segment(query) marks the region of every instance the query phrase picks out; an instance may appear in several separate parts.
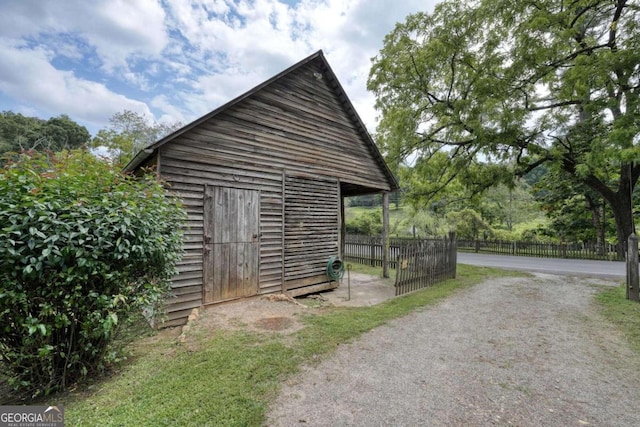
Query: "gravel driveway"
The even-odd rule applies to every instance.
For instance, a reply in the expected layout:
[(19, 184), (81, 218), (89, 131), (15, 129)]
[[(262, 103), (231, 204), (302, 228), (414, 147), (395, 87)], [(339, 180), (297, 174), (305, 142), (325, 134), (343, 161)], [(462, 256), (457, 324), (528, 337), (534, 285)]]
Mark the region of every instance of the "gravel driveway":
[(635, 357), (622, 337), (599, 316), (591, 303), (599, 285), (615, 285), (619, 283), (604, 280), (537, 274), (527, 278), (504, 278), (488, 281), (462, 292), (435, 306), (422, 310), (365, 334), (356, 342), (343, 346), (317, 366), (308, 367), (286, 384), (268, 415), (267, 425), (273, 426), (459, 426), (513, 425), (524, 426), (640, 426), (638, 402), (640, 395), (640, 361)]

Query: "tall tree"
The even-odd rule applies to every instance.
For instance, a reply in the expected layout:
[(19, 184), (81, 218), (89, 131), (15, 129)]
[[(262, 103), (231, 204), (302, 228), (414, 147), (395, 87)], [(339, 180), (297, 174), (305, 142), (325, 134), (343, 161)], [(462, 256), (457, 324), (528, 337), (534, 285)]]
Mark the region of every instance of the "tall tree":
[(55, 151), (77, 148), (89, 143), (91, 136), (88, 130), (71, 119), (66, 115), (62, 115), (45, 120), (35, 117), (29, 117), (9, 111), (2, 111), (0, 115), (0, 157), (3, 153), (34, 149), (39, 150), (45, 149)]
[(140, 150), (177, 129), (182, 127), (182, 123), (178, 122), (170, 124), (155, 122), (151, 123), (141, 114), (128, 110), (122, 112), (116, 113), (110, 118), (109, 127), (100, 130), (92, 141), (92, 147), (105, 147), (116, 164), (124, 166)]
[(614, 231), (608, 229), (608, 209), (601, 196), (585, 185), (577, 184), (566, 177), (566, 173), (558, 168), (551, 168), (536, 184), (534, 188), (535, 197), (541, 204), (551, 221), (552, 233), (571, 239), (592, 241), (596, 241), (596, 249), (599, 254), (604, 255), (604, 248), (608, 234), (613, 235)]
[[(445, 0), (437, 6), (432, 14), (422, 13), (411, 15), (385, 38), (384, 47), (374, 60), (367, 85), (377, 96), (377, 107), (382, 114), (377, 137), (391, 158), (414, 156), (428, 158), (445, 147), (452, 167), (461, 172), (471, 164), (486, 161), (513, 161), (513, 172), (522, 175), (544, 163), (555, 163), (574, 182), (587, 186), (607, 201), (615, 218), (620, 255), (633, 228), (632, 193), (640, 175), (640, 3), (632, 0), (482, 0), (463, 2)], [(610, 168), (616, 169), (612, 180)]]
[(522, 179), (515, 182), (515, 184), (512, 188), (501, 184), (488, 189), (483, 195), (476, 209), (481, 215), (490, 225), (502, 227), (509, 231), (513, 231), (514, 225), (533, 220), (542, 214), (526, 181)]

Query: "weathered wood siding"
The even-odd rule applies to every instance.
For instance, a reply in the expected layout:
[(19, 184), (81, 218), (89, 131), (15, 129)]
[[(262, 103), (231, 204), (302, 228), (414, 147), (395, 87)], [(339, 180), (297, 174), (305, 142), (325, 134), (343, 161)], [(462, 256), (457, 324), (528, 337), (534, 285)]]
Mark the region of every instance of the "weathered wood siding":
[(177, 197), (181, 198), (188, 216), (188, 220), (184, 229), (184, 244), (185, 254), (181, 262), (177, 264), (178, 274), (172, 281), (172, 296), (167, 303), (167, 316), (163, 326), (169, 326), (182, 324), (193, 308), (198, 307), (202, 304), (202, 289), (203, 267), (202, 251), (203, 233), (203, 186), (172, 181), (170, 189)]
[(282, 173), (278, 171), (270, 171), (245, 165), (241, 168), (231, 167), (217, 156), (215, 150), (194, 152), (186, 145), (178, 144), (169, 144), (161, 149), (162, 167), (161, 174), (178, 196), (183, 198), (189, 218), (185, 234), (185, 247), (186, 255), (179, 267), (180, 273), (173, 280), (173, 293), (182, 300), (169, 300), (167, 321), (177, 324), (183, 323), (182, 319), (189, 315), (190, 310), (203, 304), (204, 193), (205, 185), (254, 190), (260, 190), (260, 258), (259, 295), (281, 290), (282, 240)]
[(327, 261), (332, 256), (339, 256), (339, 190), (337, 181), (328, 181), (290, 176), (287, 176), (285, 182), (285, 262), (284, 266), (286, 290), (329, 281), (326, 272)]
[[(390, 190), (390, 181), (378, 164), (373, 151), (362, 133), (362, 128), (345, 106), (336, 89), (337, 83), (329, 78), (316, 78), (323, 74), (322, 61), (312, 61), (255, 92), (158, 148), (160, 174), (185, 203), (189, 218), (185, 234), (186, 255), (173, 282), (174, 299), (169, 302), (167, 325), (183, 323), (190, 310), (203, 304), (203, 238), (204, 190), (207, 185), (260, 191), (260, 226), (259, 295), (283, 290), (283, 274), (290, 286), (295, 287), (320, 281), (329, 255), (338, 255), (339, 239), (339, 185), (384, 190)], [(293, 177), (288, 183), (282, 182), (285, 176), (306, 175), (320, 178), (297, 182)], [(286, 234), (283, 228), (285, 209), (289, 205), (289, 225), (294, 228)], [(283, 189), (291, 187), (291, 202), (283, 204)], [(295, 225), (294, 219), (303, 220), (308, 231)], [(300, 189), (303, 193), (295, 194), (294, 188)], [(313, 196), (304, 197), (305, 191)]]

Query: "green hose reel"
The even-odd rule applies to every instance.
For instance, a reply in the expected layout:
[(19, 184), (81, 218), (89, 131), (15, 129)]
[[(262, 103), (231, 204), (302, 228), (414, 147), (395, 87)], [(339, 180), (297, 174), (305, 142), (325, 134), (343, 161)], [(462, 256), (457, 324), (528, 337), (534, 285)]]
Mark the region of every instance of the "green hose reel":
[(344, 263), (339, 257), (335, 256), (331, 256), (327, 263), (326, 273), (329, 278), (335, 281), (340, 281), (344, 274)]

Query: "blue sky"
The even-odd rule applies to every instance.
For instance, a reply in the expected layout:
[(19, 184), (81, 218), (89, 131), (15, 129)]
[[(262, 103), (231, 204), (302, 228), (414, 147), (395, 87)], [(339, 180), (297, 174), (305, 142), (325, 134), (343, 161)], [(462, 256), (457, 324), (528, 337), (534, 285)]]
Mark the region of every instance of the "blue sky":
[(65, 114), (89, 129), (92, 134), (107, 126), (110, 116), (126, 109), (138, 112), (152, 121), (189, 123), (316, 51), (322, 49), (364, 122), (372, 132), (375, 128), (374, 98), (365, 89), (371, 59), (382, 46), (384, 36), (410, 13), (432, 10), (435, 1), (403, 0), (96, 0), (0, 0), (0, 109), (45, 118)]

